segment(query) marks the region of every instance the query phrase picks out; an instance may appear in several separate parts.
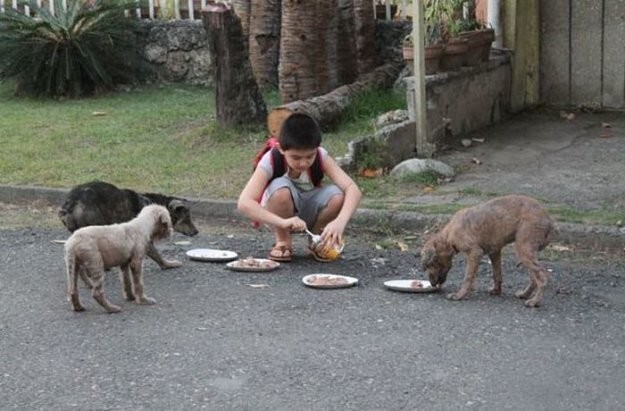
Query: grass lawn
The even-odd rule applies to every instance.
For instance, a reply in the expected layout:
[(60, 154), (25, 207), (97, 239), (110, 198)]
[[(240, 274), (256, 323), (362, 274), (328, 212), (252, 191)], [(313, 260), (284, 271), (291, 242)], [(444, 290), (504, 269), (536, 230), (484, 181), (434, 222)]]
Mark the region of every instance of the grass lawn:
[[(31, 185), (68, 188), (91, 180), (98, 179), (140, 191), (150, 191), (182, 196), (235, 200), (252, 172), (251, 161), (267, 137), (264, 125), (251, 129), (220, 129), (215, 122), (215, 97), (212, 89), (178, 85), (143, 87), (127, 92), (121, 91), (95, 98), (57, 101), (13, 97), (11, 83), (0, 82), (0, 184)], [(387, 91), (369, 93), (356, 101), (345, 116), (345, 120), (337, 130), (324, 134), (323, 146), (335, 157), (345, 155), (348, 141), (374, 133), (373, 121), (379, 114), (406, 106), (404, 95)], [(436, 206), (418, 206), (398, 203), (401, 198), (419, 194), (430, 181), (425, 177), (401, 181), (389, 176), (372, 179), (353, 176), (365, 195), (364, 206), (391, 208), (429, 213), (454, 213), (460, 205)], [(603, 210), (585, 213), (564, 209), (552, 209), (552, 215), (562, 221), (597, 223), (616, 222), (614, 213)], [(264, 96), (269, 109), (278, 104), (278, 97), (276, 92)]]
[[(248, 129), (220, 129), (215, 122), (215, 97), (212, 89), (177, 85), (145, 87), (126, 92), (122, 91), (95, 98), (57, 101), (13, 97), (11, 83), (0, 82), (0, 184), (35, 185), (67, 188), (96, 178), (140, 191), (155, 191), (171, 194), (220, 199), (235, 199), (251, 174), (251, 160), (266, 139), (265, 126)], [(405, 96), (390, 92), (373, 92), (359, 100), (346, 115), (347, 119), (338, 130), (324, 134), (323, 144), (335, 157), (344, 155), (347, 150), (347, 141), (373, 132), (372, 122), (377, 115), (396, 108), (405, 108)], [(403, 187), (395, 187), (399, 182), (385, 178), (379, 180), (359, 181), (365, 193), (373, 197), (388, 197), (392, 191), (418, 189), (413, 183)], [(268, 109), (278, 104), (277, 93), (266, 95)]]

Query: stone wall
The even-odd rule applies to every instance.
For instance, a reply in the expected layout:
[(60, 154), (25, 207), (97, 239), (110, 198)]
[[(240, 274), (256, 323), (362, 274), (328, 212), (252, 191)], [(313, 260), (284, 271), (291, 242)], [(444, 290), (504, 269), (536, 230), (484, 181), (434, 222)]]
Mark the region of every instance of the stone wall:
[[(140, 48), (147, 64), (143, 76), (143, 80), (162, 83), (179, 83), (196, 84), (209, 86), (213, 85), (212, 58), (209, 51), (205, 30), (201, 20), (188, 20), (156, 21), (145, 20), (143, 24), (143, 29), (139, 39)], [(378, 56), (378, 63), (401, 60), (401, 39), (411, 31), (411, 22), (396, 22), (376, 21), (376, 30), (375, 45)]]
[(205, 30), (201, 20), (173, 20), (171, 21), (145, 21), (139, 41), (147, 65), (144, 75), (146, 81), (165, 83), (183, 83), (209, 86), (213, 85), (212, 58), (210, 54)]

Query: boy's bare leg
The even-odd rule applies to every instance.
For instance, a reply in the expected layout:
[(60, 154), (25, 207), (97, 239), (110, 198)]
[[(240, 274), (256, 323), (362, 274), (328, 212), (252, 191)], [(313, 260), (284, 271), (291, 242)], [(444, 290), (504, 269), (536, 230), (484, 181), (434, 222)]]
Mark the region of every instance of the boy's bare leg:
[(336, 194), (330, 198), (326, 206), (321, 210), (313, 227), (312, 232), (319, 234), (326, 225), (337, 217), (342, 208), (344, 200), (344, 195), (340, 194)]
[[(293, 200), (289, 188), (286, 187), (276, 190), (268, 200), (266, 206), (267, 210), (283, 218), (288, 218), (293, 217), (295, 213)], [(290, 230), (277, 227), (273, 227), (276, 238), (276, 245), (284, 245), (288, 247), (292, 246)]]

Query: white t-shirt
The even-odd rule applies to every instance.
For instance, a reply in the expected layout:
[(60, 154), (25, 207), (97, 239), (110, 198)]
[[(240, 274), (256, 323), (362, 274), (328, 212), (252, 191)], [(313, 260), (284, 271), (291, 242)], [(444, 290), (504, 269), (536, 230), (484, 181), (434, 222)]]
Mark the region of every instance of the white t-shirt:
[[(302, 172), (298, 178), (293, 178), (288, 176), (289, 169), (285, 159), (285, 167), (286, 171), (284, 176), (293, 182), (297, 189), (303, 191), (308, 191), (313, 190), (314, 186), (311, 180), (308, 172)], [(259, 162), (257, 167), (261, 168), (267, 172), (269, 178), (273, 177), (273, 168), (271, 156), (271, 150), (268, 150), (263, 156)], [(321, 157), (321, 165), (325, 161), (328, 156), (328, 152), (323, 147), (319, 147), (318, 153)]]

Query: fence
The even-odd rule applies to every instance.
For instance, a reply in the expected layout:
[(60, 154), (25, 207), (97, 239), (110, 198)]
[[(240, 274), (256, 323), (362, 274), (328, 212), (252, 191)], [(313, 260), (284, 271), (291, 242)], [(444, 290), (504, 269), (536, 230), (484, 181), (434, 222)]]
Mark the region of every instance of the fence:
[[(192, 20), (201, 18), (200, 10), (207, 5), (208, 0), (138, 0), (136, 9), (130, 14), (143, 19), (174, 19), (179, 20), (188, 19)], [(29, 14), (30, 12), (30, 7), (21, 3), (17, 0), (0, 0), (0, 13), (4, 12), (8, 7)], [(67, 0), (36, 0), (36, 4), (40, 7), (47, 7), (54, 14), (55, 2), (61, 2), (62, 9), (67, 9)]]
[[(136, 17), (144, 19), (174, 19), (178, 20), (187, 19), (192, 20), (201, 19), (201, 9), (204, 8), (209, 0), (137, 0), (137, 7), (133, 13)], [(411, 14), (411, 1), (407, 0), (372, 0), (375, 7), (375, 18), (388, 20), (399, 19), (404, 19)], [(18, 0), (0, 0), (0, 12), (4, 12), (5, 8), (12, 8), (22, 11), (26, 14), (30, 14), (30, 8), (27, 6), (20, 6)], [(60, 1), (64, 10), (67, 6), (67, 0), (36, 0), (38, 7), (47, 6), (53, 13), (55, 1)]]

